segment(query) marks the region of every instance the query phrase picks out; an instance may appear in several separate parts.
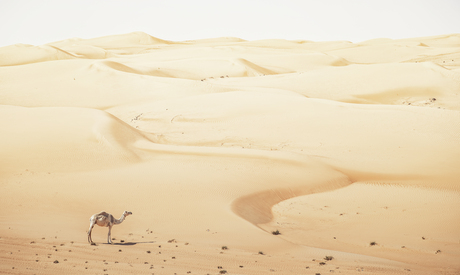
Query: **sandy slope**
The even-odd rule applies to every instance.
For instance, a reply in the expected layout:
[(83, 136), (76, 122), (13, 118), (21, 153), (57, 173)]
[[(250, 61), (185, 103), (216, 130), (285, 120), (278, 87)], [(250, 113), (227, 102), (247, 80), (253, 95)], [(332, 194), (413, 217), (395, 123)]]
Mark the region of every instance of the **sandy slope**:
[[(71, 39), (40, 46), (16, 45), (0, 48), (0, 197), (2, 212), (0, 219), (0, 273), (5, 274), (127, 274), (224, 274), (313, 274), (317, 273), (370, 274), (458, 274), (460, 270), (460, 113), (460, 35), (450, 35), (399, 40), (379, 39), (358, 43), (269, 40), (247, 41), (235, 38), (221, 38), (179, 42), (166, 41), (137, 32), (92, 39)], [(134, 213), (113, 229), (114, 245), (105, 245), (107, 228), (93, 229), (94, 247), (87, 243), (86, 232), (91, 215), (104, 209), (118, 217), (125, 209)], [(282, 235), (270, 234), (278, 229)]]

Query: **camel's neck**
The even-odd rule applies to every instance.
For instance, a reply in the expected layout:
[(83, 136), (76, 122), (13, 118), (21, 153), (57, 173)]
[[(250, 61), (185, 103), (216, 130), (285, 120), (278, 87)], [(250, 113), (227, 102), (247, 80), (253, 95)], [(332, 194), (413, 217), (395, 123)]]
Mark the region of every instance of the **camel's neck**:
[(120, 219), (116, 219), (114, 220), (114, 224), (119, 224), (123, 222), (125, 218), (125, 216), (123, 213), (122, 216), (121, 215)]

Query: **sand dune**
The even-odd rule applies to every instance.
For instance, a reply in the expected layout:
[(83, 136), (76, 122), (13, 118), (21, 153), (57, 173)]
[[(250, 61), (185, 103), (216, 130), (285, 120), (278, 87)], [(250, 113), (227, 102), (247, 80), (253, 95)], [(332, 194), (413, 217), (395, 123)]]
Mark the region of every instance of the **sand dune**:
[(76, 58), (77, 56), (56, 47), (46, 45), (40, 46), (36, 46), (20, 44), (14, 45), (0, 48), (0, 66), (4, 66), (21, 65), (33, 63), (50, 61), (55, 60), (59, 60)]
[[(0, 48), (0, 197), (3, 213), (0, 217), (0, 274), (64, 273), (148, 274), (268, 274), (342, 273), (348, 274), (452, 274), (460, 272), (459, 171), (460, 163), (460, 66), (458, 34), (397, 40), (378, 39), (357, 43), (342, 41), (325, 42), (272, 40), (250, 41), (229, 37), (179, 42), (162, 40), (140, 32), (89, 39), (74, 38), (39, 46), (16, 45)], [(92, 234), (98, 246), (89, 246), (86, 236), (90, 216), (104, 209), (118, 218), (125, 209), (134, 213), (113, 229), (114, 246), (106, 245), (107, 228), (96, 227)]]
[[(114, 167), (118, 163), (124, 164), (138, 161), (139, 157), (132, 148), (136, 140), (144, 138), (142, 134), (109, 114), (97, 110), (78, 108), (28, 108), (8, 106), (1, 106), (2, 130), (7, 134), (2, 137), (3, 147), (2, 160), (2, 176), (22, 171), (25, 166), (30, 170), (53, 173), (57, 172), (99, 169), (103, 167)], [(24, 154), (17, 154), (24, 151)]]
[[(435, 64), (428, 63), (400, 63), (365, 65), (352, 65), (341, 67), (327, 67), (305, 72), (301, 72), (269, 77), (265, 79), (263, 87), (294, 91), (307, 97), (328, 99), (336, 101), (355, 103), (401, 105), (416, 105), (436, 107), (458, 110), (459, 102), (457, 92), (459, 88), (458, 79), (458, 73)], [(225, 80), (224, 84), (234, 89), (259, 88), (258, 80), (247, 78)]]
[[(426, 266), (432, 268), (449, 265), (457, 261), (460, 256), (457, 247), (447, 244), (458, 237), (458, 225), (454, 222), (458, 217), (457, 209), (460, 205), (460, 198), (459, 193), (440, 190), (413, 188), (402, 185), (385, 186), (376, 184), (362, 183), (355, 183), (348, 187), (330, 192), (295, 198), (284, 201), (273, 208), (275, 217), (266, 229), (278, 229), (284, 233), (284, 237), (292, 242), (306, 245), (324, 247), (335, 250), (361, 251), (366, 250), (368, 255), (387, 257), (396, 260), (403, 258), (414, 264)], [(448, 254), (437, 258), (432, 256), (443, 253)], [(412, 208), (406, 208), (408, 200)], [(389, 226), (381, 227), (382, 221)], [(353, 201), (348, 200), (351, 196), (355, 197)], [(410, 253), (414, 257), (407, 257)], [(371, 246), (371, 242), (377, 243)], [(425, 218), (431, 216), (430, 220)]]
[(95, 47), (102, 48), (107, 50), (112, 49), (121, 53), (123, 53), (125, 49), (129, 49), (133, 51), (138, 47), (142, 48), (151, 46), (156, 45), (168, 44), (172, 44), (175, 42), (163, 40), (142, 32), (133, 32), (127, 34), (113, 35), (95, 38), (88, 39), (84, 39), (76, 38), (53, 42), (48, 44), (58, 47), (63, 48), (70, 46), (82, 46), (87, 45)]

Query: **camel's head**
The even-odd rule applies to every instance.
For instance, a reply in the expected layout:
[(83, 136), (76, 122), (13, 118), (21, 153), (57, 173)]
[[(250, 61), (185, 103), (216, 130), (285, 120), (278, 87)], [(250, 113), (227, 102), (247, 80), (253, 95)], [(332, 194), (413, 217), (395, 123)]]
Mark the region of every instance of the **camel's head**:
[(126, 218), (126, 216), (132, 215), (132, 212), (126, 211), (125, 210), (123, 214)]

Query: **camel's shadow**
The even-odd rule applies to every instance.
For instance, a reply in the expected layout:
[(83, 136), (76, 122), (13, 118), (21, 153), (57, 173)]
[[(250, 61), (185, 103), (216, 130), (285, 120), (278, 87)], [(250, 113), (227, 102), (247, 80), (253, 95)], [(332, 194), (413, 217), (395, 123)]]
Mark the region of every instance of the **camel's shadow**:
[[(155, 243), (155, 241), (147, 241), (143, 242), (119, 242), (115, 243), (114, 241), (113, 245), (128, 246), (130, 246), (140, 244)], [(106, 244), (108, 244), (107, 242)]]

